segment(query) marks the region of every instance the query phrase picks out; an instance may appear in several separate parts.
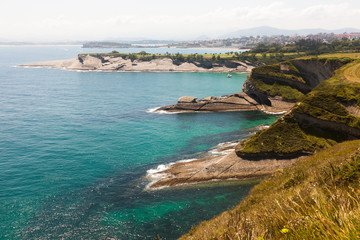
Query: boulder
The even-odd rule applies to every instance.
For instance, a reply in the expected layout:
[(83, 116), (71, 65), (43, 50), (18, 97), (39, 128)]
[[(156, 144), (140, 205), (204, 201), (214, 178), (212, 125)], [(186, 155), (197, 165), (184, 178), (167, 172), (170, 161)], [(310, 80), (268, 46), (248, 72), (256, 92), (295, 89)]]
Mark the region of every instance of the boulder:
[(182, 96), (184, 97), (180, 97), (178, 100), (178, 103), (196, 103), (196, 99), (198, 98), (186, 96)]

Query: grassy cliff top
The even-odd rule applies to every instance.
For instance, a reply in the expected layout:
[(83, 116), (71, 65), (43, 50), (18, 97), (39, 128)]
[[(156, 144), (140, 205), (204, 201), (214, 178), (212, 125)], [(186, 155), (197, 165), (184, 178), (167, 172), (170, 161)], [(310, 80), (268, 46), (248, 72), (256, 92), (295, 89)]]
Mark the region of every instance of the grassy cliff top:
[(295, 163), (287, 169), (280, 169), (253, 189), (243, 202), (232, 210), (228, 211), (209, 221), (205, 221), (180, 239), (287, 239), (358, 239), (360, 230), (360, 148), (360, 140), (341, 143)]
[(332, 146), (345, 137), (335, 134), (321, 135), (323, 134), (317, 132), (315, 128), (302, 128), (297, 121), (292, 115), (286, 115), (277, 121), (267, 129), (258, 132), (248, 139), (242, 142), (236, 147), (236, 151), (239, 156), (247, 158), (270, 158), (274, 157), (278, 158), (295, 157), (299, 155), (304, 155), (312, 153), (317, 150), (326, 148)]
[(354, 54), (327, 54), (329, 55), (314, 56), (310, 56), (296, 59), (271, 65), (260, 66), (253, 69), (251, 77), (251, 81), (258, 91), (268, 96), (274, 97), (278, 96), (285, 100), (295, 101), (299, 101), (305, 94), (309, 92), (314, 85), (313, 80), (315, 73), (313, 72), (306, 72), (306, 69), (303, 69), (304, 63), (300, 64), (297, 62), (305, 61), (309, 61), (308, 69), (314, 71), (315, 66), (310, 66), (311, 62), (316, 64), (317, 67), (322, 68), (320, 76), (323, 74), (327, 75), (339, 67), (347, 64), (355, 60), (358, 56)]
[(305, 84), (306, 83), (302, 76), (300, 72), (290, 61), (286, 62), (276, 64), (260, 66), (256, 68), (253, 69), (253, 74), (256, 75), (260, 74), (261, 75), (266, 75), (266, 77), (270, 77), (286, 79), (292, 81), (300, 82)]
[(342, 59), (346, 60), (348, 58), (353, 60), (360, 59), (360, 53), (330, 53), (328, 54), (323, 54), (316, 56), (307, 56), (296, 58), (299, 59), (334, 59)]
[[(358, 82), (360, 78), (360, 61), (358, 60), (344, 66), (336, 71), (335, 75), (331, 78), (322, 82), (301, 100), (291, 111), (291, 112), (276, 122), (267, 129), (256, 134), (236, 147), (236, 151), (239, 156), (259, 154), (264, 153), (277, 156), (282, 156), (298, 154), (303, 154), (316, 151), (330, 146), (349, 138), (349, 134), (342, 129), (343, 126), (360, 129), (360, 83)], [(309, 116), (314, 119), (332, 123), (340, 124), (338, 131), (330, 130), (315, 125), (311, 122), (301, 121), (297, 118), (299, 114), (303, 116)]]

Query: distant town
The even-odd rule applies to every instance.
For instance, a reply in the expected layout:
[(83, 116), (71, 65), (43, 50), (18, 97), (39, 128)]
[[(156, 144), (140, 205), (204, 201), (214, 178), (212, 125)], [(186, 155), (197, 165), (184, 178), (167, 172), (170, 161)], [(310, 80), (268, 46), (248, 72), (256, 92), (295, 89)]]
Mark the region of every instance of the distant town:
[(60, 42), (0, 42), (0, 45), (82, 45), (83, 48), (156, 48), (160, 47), (171, 48), (214, 48), (239, 49), (251, 49), (261, 44), (270, 45), (274, 44), (285, 45), (291, 45), (296, 43), (296, 41), (303, 40), (315, 40), (326, 44), (334, 40), (355, 40), (360, 39), (360, 32), (342, 33), (327, 33), (322, 33), (303, 35), (294, 34), (290, 35), (261, 35), (251, 36), (231, 37), (214, 39), (182, 41), (166, 40), (148, 40), (126, 41), (119, 40), (117, 41), (82, 41)]
[(249, 49), (253, 48), (259, 44), (262, 43), (266, 45), (274, 44), (287, 45), (295, 44), (295, 42), (301, 39), (308, 39), (321, 41), (324, 43), (329, 43), (333, 40), (353, 40), (360, 39), (360, 33), (344, 33), (340, 34), (330, 33), (320, 33), (316, 34), (310, 34), (305, 36), (297, 35), (285, 36), (287, 35), (261, 36), (248, 36), (233, 38), (204, 40), (182, 41), (172, 41), (150, 40), (122, 42), (110, 42), (106, 41), (98, 42), (88, 42), (83, 44), (83, 48), (120, 48), (143, 47), (157, 47), (180, 48), (222, 48), (245, 49)]

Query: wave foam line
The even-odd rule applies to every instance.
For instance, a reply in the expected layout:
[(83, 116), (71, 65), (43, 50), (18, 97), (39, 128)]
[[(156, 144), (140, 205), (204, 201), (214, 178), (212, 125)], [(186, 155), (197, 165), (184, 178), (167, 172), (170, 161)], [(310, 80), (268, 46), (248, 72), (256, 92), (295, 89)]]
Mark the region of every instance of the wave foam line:
[(154, 108), (150, 108), (146, 110), (147, 113), (151, 113), (164, 114), (176, 114), (179, 112), (170, 112), (162, 110), (158, 111), (158, 109), (162, 108), (161, 107), (158, 107)]
[(146, 187), (146, 189), (149, 189), (149, 186), (162, 179), (169, 177), (170, 175), (169, 173), (165, 173), (165, 171), (169, 169), (172, 165), (179, 163), (185, 163), (193, 161), (198, 159), (184, 159), (172, 163), (166, 164), (161, 164), (159, 165), (155, 168), (147, 170), (146, 178), (150, 180), (151, 181)]

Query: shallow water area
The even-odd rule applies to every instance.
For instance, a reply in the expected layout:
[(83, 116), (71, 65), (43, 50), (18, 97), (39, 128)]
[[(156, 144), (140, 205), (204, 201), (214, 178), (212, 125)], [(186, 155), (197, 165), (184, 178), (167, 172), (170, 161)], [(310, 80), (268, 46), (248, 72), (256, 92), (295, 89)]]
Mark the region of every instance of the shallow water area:
[[(205, 152), (213, 151), (216, 145), (241, 139), (251, 134), (256, 126), (271, 124), (277, 117), (259, 112), (246, 112), (167, 114), (146, 112), (157, 107), (173, 104), (180, 96), (188, 95), (200, 98), (234, 93), (240, 91), (247, 74), (234, 74), (230, 80), (222, 73), (173, 73), (81, 72), (42, 68), (28, 68), (12, 67), (24, 63), (72, 58), (82, 52), (112, 51), (105, 49), (83, 49), (78, 46), (33, 46), (29, 47), (0, 47), (0, 104), (0, 130), (2, 137), (0, 141), (0, 239), (156, 239), (157, 233), (164, 239), (174, 239), (185, 233), (194, 225), (236, 205), (248, 192), (255, 183), (224, 185), (220, 183), (155, 191), (144, 190), (149, 181), (146, 177), (147, 171), (179, 160), (198, 158)], [(148, 51), (168, 51), (163, 49), (149, 49)], [(132, 50), (116, 49), (120, 52)], [(135, 53), (143, 50), (132, 49)]]

